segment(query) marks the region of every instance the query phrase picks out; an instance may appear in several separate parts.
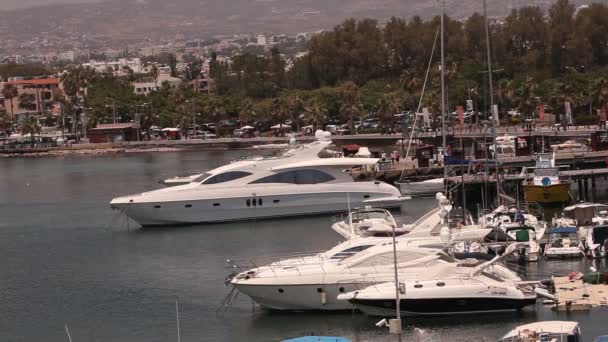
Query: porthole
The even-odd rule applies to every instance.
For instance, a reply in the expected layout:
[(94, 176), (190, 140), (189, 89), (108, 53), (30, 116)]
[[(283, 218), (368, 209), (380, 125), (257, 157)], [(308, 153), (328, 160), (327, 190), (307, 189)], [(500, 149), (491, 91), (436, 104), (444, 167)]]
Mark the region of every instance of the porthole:
[(154, 205), (154, 208), (161, 208), (161, 205)]
[(323, 289), (321, 288), (317, 288), (317, 292), (320, 293), (324, 292), (323, 291)]
[(215, 207), (220, 206), (220, 203), (213, 203), (214, 208)]
[(278, 291), (280, 293), (284, 293), (284, 290), (281, 288), (279, 288)]
[(370, 198), (370, 195), (367, 194), (367, 195), (362, 196), (366, 199)]
[(246, 202), (247, 207), (250, 207), (251, 205), (251, 200), (249, 199), (247, 199)]
[(258, 201), (258, 205), (261, 206), (262, 206), (263, 202), (262, 198), (259, 198)]
[(278, 203), (281, 201), (277, 199), (276, 199), (272, 201), (274, 202), (272, 203)]
[(340, 293), (344, 293), (345, 291), (344, 287), (340, 287), (339, 290)]
[(421, 284), (415, 284), (414, 287), (417, 288), (421, 288), (424, 286)]
[(252, 200), (252, 205), (255, 206), (257, 205), (257, 202), (255, 198)]
[(447, 285), (443, 282), (438, 282), (436, 285), (440, 287)]
[(190, 208), (193, 206), (190, 204), (186, 204), (185, 206), (186, 208)]

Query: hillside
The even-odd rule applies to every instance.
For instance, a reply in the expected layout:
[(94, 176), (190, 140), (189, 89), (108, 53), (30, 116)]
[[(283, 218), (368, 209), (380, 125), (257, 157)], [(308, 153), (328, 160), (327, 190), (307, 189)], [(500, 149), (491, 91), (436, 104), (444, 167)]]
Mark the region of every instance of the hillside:
[[(87, 39), (100, 41), (127, 42), (140, 41), (145, 38), (170, 40), (179, 37), (208, 37), (213, 35), (252, 32), (271, 32), (292, 33), (330, 28), (349, 17), (373, 17), (381, 20), (394, 15), (408, 17), (419, 15), (426, 17), (436, 15), (439, 10), (436, 1), (420, 0), (351, 0), (346, 7), (343, 0), (173, 0), (111, 0), (95, 3), (59, 4), (7, 11), (0, 11), (0, 40), (21, 41), (43, 36), (49, 39)], [(505, 15), (514, 7), (533, 4), (545, 7), (551, 4), (552, 0), (521, 1), (489, 0), (490, 15)], [(447, 14), (453, 17), (461, 18), (481, 10), (481, 0), (448, 1)], [(87, 1), (83, 0), (66, 0), (71, 1)]]

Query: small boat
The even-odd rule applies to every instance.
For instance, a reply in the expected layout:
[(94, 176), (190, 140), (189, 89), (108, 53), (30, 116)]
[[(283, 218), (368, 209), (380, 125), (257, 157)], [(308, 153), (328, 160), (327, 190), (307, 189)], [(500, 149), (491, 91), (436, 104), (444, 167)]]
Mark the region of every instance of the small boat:
[[(561, 181), (559, 177), (559, 168), (555, 166), (555, 161), (552, 154), (537, 154), (536, 165), (532, 179), (528, 179), (523, 185), (526, 201), (530, 202), (547, 203), (555, 203), (566, 202), (570, 200), (570, 183), (566, 181)], [(527, 168), (523, 168), (522, 174), (527, 174)]]
[(553, 145), (551, 147), (554, 153), (577, 153), (588, 152), (589, 148), (586, 144), (579, 142), (575, 140), (569, 140), (562, 143)]
[(589, 256), (595, 258), (608, 256), (608, 225), (604, 224), (604, 225), (593, 226), (587, 230), (587, 235), (585, 241), (585, 248), (589, 254)]
[(444, 178), (434, 178), (426, 180), (415, 182), (397, 182), (400, 188), (402, 194), (411, 196), (415, 196), (434, 195), (438, 192), (444, 191)]
[(573, 226), (574, 227), (553, 227), (549, 229), (549, 243), (545, 246), (544, 255), (548, 258), (572, 258), (581, 257), (583, 254), (583, 247), (580, 241), (577, 227)]
[(302, 337), (299, 337), (280, 341), (283, 342), (351, 342), (351, 340), (347, 338), (343, 337), (325, 336), (306, 336)]
[(582, 338), (578, 322), (570, 321), (542, 321), (519, 326), (513, 329), (501, 338), (498, 342), (562, 342), (581, 342)]
[(553, 219), (553, 226), (559, 227), (564, 226), (576, 226), (579, 230), (579, 234), (581, 238), (586, 238), (587, 235), (590, 228), (596, 225), (601, 225), (608, 224), (608, 212), (605, 211), (608, 205), (596, 203), (582, 202), (567, 207), (562, 211), (562, 215)]

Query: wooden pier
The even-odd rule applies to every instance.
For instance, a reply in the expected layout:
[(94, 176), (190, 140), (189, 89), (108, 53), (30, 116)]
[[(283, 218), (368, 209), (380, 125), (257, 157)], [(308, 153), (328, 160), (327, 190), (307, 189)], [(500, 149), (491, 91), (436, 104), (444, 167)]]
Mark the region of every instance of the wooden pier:
[(570, 280), (569, 277), (552, 277), (555, 288), (556, 304), (553, 308), (557, 311), (584, 311), (589, 310), (595, 307), (604, 306), (608, 306), (608, 285), (602, 284), (587, 284), (583, 283), (582, 279)]

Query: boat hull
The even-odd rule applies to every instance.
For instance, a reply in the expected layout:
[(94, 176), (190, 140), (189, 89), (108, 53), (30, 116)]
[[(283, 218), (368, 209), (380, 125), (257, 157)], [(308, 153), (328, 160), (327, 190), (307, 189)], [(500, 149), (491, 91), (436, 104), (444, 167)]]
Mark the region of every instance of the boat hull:
[(349, 206), (347, 198), (351, 198), (350, 207), (352, 208), (370, 205), (375, 207), (388, 208), (400, 207), (406, 198), (389, 196), (385, 193), (328, 192), (320, 193), (309, 193), (282, 195), (275, 195), (269, 194), (256, 196), (176, 201), (152, 202), (135, 202), (112, 203), (111, 206), (122, 211), (129, 217), (143, 226), (159, 226), (222, 222), (256, 219), (261, 219), (334, 213), (348, 210)]
[(549, 203), (557, 203), (566, 202), (570, 200), (570, 196), (569, 192), (570, 188), (570, 183), (559, 183), (561, 184), (547, 185), (549, 186), (535, 185), (524, 185), (524, 190), (526, 199), (528, 202)]
[(248, 285), (240, 283), (233, 284), (235, 288), (248, 296), (263, 308), (271, 310), (292, 311), (334, 311), (353, 310), (353, 305), (347, 301), (337, 300), (338, 295), (344, 293), (358, 290), (362, 288), (362, 283), (347, 283), (323, 284), (275, 285)]
[[(407, 316), (420, 316), (443, 315), (466, 314), (477, 314), (495, 312), (504, 312), (521, 310), (526, 306), (536, 304), (536, 298), (512, 298), (490, 297), (457, 297), (453, 298), (404, 299), (400, 299), (400, 310), (402, 315)], [(352, 304), (365, 313), (372, 316), (391, 316), (395, 314), (395, 308), (396, 304), (395, 300), (383, 299), (359, 299), (355, 298), (350, 300)]]
[(415, 196), (430, 195), (434, 195), (438, 192), (442, 192), (445, 190), (443, 182), (411, 182), (409, 183), (405, 182), (403, 183), (399, 183), (400, 190), (402, 194), (406, 195)]

